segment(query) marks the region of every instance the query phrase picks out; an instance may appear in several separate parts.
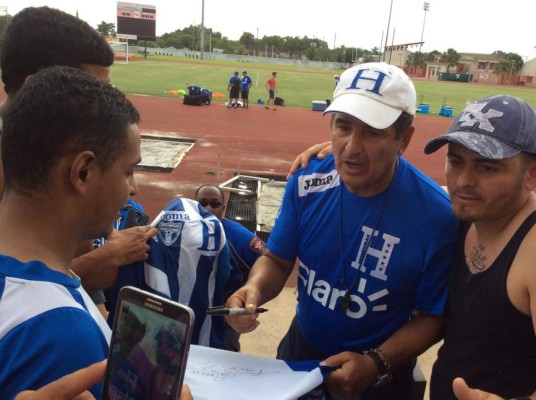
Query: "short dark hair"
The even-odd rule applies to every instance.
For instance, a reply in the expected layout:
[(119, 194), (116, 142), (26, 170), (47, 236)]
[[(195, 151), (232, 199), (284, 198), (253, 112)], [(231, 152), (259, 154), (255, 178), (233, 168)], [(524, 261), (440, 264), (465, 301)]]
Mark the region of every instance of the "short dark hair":
[(522, 162), (525, 168), (529, 163), (536, 161), (536, 154), (525, 152), (521, 152)]
[(397, 137), (400, 137), (412, 124), (414, 120), (414, 116), (408, 113), (403, 111), (397, 119), (393, 124), (395, 128), (397, 135)]
[(98, 80), (84, 71), (70, 67), (56, 66), (39, 71), (19, 90), (5, 110), (2, 135), (2, 158), (4, 169), (6, 191), (11, 187), (29, 196), (37, 190), (47, 189), (50, 171), (64, 155), (90, 150), (94, 153), (103, 171), (113, 164), (126, 146), (130, 124), (139, 123), (139, 114), (125, 95), (111, 85)]
[(218, 185), (214, 184), (201, 184), (196, 190), (194, 197), (194, 199), (197, 199), (198, 194), (201, 189), (206, 188), (214, 188), (218, 190), (220, 192), (222, 200), (225, 201), (225, 196), (223, 191)]
[(55, 65), (62, 65), (81, 68), (83, 64), (93, 64), (107, 67), (113, 63), (114, 57), (113, 51), (102, 35), (85, 22), (76, 17), (59, 10), (50, 8), (46, 7), (30, 7), (24, 9), (15, 15), (6, 29), (4, 38), (1, 47), (0, 66), (6, 93), (13, 94), (17, 92), (25, 81), (26, 77), (44, 68)]

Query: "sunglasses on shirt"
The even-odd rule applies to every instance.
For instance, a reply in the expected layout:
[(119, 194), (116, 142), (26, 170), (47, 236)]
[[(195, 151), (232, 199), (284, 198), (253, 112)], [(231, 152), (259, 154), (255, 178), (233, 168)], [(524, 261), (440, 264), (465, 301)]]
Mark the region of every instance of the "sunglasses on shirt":
[(216, 199), (210, 200), (201, 199), (199, 202), (202, 206), (206, 208), (209, 204), (211, 208), (218, 208), (224, 205), (223, 204), (223, 203)]

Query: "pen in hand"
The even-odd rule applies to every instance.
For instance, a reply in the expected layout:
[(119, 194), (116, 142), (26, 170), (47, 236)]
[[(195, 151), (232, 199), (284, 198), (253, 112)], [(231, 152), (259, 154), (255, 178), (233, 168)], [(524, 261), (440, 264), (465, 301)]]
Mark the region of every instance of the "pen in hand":
[(162, 219), (162, 218), (165, 213), (165, 211), (161, 211), (153, 221), (150, 225), (152, 227), (157, 228)]
[(243, 315), (263, 313), (269, 310), (263, 308), (258, 308), (254, 311), (250, 311), (245, 308), (236, 308), (216, 307), (212, 307), (207, 310), (206, 314), (214, 316), (235, 315)]

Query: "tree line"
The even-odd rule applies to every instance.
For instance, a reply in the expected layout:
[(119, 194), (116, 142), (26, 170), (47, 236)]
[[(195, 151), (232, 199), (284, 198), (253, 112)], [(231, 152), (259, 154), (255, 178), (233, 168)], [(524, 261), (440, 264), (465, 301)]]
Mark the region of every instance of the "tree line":
[[(316, 61), (331, 61), (345, 63), (351, 63), (356, 61), (367, 62), (376, 60), (380, 54), (379, 48), (375, 47), (371, 49), (351, 48), (343, 46), (330, 50), (327, 42), (318, 38), (298, 37), (265, 36), (258, 38), (249, 32), (244, 32), (238, 41), (230, 40), (219, 32), (215, 32), (210, 28), (205, 28), (204, 52), (209, 52), (215, 49), (220, 49), (227, 54), (283, 57), (287, 58), (306, 59)], [(201, 51), (201, 30), (199, 25), (191, 25), (183, 29), (178, 29), (173, 32), (161, 35), (154, 41), (129, 41), (130, 45), (165, 48), (170, 47), (178, 49), (187, 48), (193, 51)], [(405, 64), (409, 67), (426, 67), (427, 63), (438, 61), (447, 64), (447, 69), (458, 66), (461, 56), (456, 50), (449, 48), (444, 53), (436, 50), (429, 52), (416, 52), (409, 54)], [(500, 60), (495, 64), (494, 73), (505, 75), (518, 72), (524, 65), (523, 57), (515, 53), (508, 53), (498, 50), (491, 54), (497, 55)], [(116, 34), (115, 24), (102, 21), (97, 27), (97, 31), (107, 36)], [(0, 16), (0, 41), (3, 37), (5, 28), (13, 16), (8, 15)]]
[[(305, 59), (316, 61), (331, 61), (343, 63), (351, 63), (356, 61), (367, 62), (375, 60), (381, 55), (379, 47), (375, 47), (371, 49), (353, 48), (342, 46), (330, 50), (327, 42), (318, 38), (282, 36), (264, 36), (260, 38), (249, 32), (244, 32), (238, 41), (230, 40), (219, 32), (215, 32), (210, 28), (205, 28), (204, 52), (210, 52), (217, 48), (228, 54)], [(183, 29), (178, 29), (173, 32), (164, 34), (156, 38), (156, 40), (139, 43), (134, 40), (128, 44), (163, 48), (172, 47), (178, 49), (187, 48), (193, 51), (201, 51), (201, 29), (199, 25), (191, 25)], [(407, 67), (426, 67), (427, 63), (438, 61), (447, 64), (447, 71), (458, 66), (461, 56), (456, 50), (450, 48), (443, 52), (435, 50), (428, 52), (415, 52), (410, 54), (405, 63)], [(491, 54), (499, 56), (500, 61), (496, 63), (494, 71), (499, 74), (505, 74), (519, 71), (524, 63), (522, 57), (515, 53), (508, 53), (498, 50)], [(115, 24), (103, 22), (96, 27), (104, 35), (115, 35)]]
[[(429, 63), (439, 60), (439, 62), (447, 64), (447, 71), (448, 73), (451, 67), (456, 68), (460, 62), (461, 56), (456, 50), (450, 48), (442, 53), (436, 50), (427, 53), (417, 52), (410, 54), (406, 62), (406, 66), (425, 67)], [(518, 54), (509, 52), (509, 53), (498, 50), (491, 54), (498, 56), (499, 61), (495, 64), (494, 71), (497, 74), (503, 74), (514, 73), (520, 70), (524, 64), (523, 58)]]
[[(370, 50), (357, 48), (350, 48), (343, 46), (330, 50), (327, 42), (318, 38), (282, 36), (264, 36), (260, 38), (249, 32), (244, 32), (238, 41), (230, 40), (220, 32), (214, 31), (210, 28), (205, 28), (204, 52), (210, 52), (220, 48), (226, 54), (304, 59), (319, 61), (332, 61), (344, 63), (349, 63), (355, 60), (360, 59), (367, 61), (372, 60), (379, 54), (379, 48), (374, 48)], [(201, 29), (199, 25), (192, 25), (159, 36), (153, 41), (129, 41), (129, 45), (164, 48), (171, 47), (178, 49), (188, 48), (193, 51), (201, 51)], [(105, 35), (115, 35), (115, 24), (104, 21), (97, 26), (97, 30)]]

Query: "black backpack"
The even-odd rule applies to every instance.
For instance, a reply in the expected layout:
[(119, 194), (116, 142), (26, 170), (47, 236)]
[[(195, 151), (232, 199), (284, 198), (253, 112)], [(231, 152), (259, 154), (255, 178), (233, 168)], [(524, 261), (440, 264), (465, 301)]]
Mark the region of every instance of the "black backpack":
[(285, 105), (284, 103), (284, 99), (279, 97), (275, 97), (274, 101), (274, 105), (280, 106), (284, 106)]

